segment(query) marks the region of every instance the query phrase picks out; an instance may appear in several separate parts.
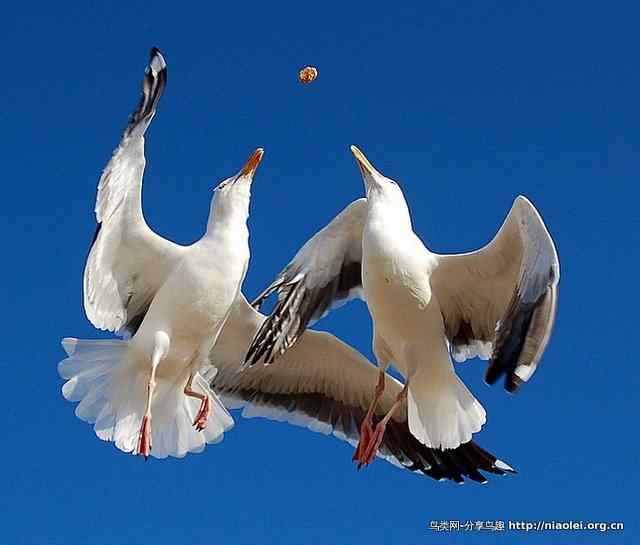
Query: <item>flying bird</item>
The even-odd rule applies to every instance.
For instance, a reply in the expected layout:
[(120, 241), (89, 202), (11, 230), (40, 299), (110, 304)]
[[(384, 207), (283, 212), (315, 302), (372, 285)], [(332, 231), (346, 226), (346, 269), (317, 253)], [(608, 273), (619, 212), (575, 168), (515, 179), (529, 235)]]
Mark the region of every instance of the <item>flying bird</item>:
[[(93, 424), (97, 435), (125, 451), (160, 458), (201, 451), (206, 444), (218, 441), (233, 422), (227, 410), (244, 407), (243, 416), (258, 416), (302, 426), (355, 444), (360, 439), (360, 429), (373, 395), (371, 386), (377, 379), (378, 371), (366, 358), (331, 334), (309, 331), (301, 334), (297, 346), (282, 356), (278, 366), (254, 368), (238, 373), (248, 347), (267, 318), (251, 307), (239, 289), (249, 260), (246, 224), (251, 178), (263, 154), (257, 149), (240, 173), (219, 185), (214, 195), (207, 232), (201, 241), (185, 248), (154, 234), (144, 222), (140, 197), (144, 164), (143, 135), (152, 118), (166, 79), (166, 65), (160, 53), (153, 49), (143, 88), (143, 98), (100, 182), (97, 203), (98, 230), (87, 261), (84, 284), (86, 314), (96, 327), (129, 335), (131, 340), (63, 340), (68, 356), (58, 367), (66, 381), (62, 394), (71, 401), (79, 401), (76, 416)], [(510, 466), (471, 441), (446, 452), (423, 446), (409, 433), (406, 408), (404, 404), (395, 412), (377, 454), (397, 466), (438, 479), (487, 481), (482, 472), (500, 475), (515, 472)], [(387, 374), (387, 387), (378, 404), (378, 411), (388, 411), (403, 385)]]
[[(360, 465), (370, 464), (396, 411), (407, 407), (409, 430), (421, 445), (446, 451), (468, 443), (486, 421), (486, 411), (455, 373), (451, 358), (460, 361), (477, 356), (490, 360), (484, 379), (491, 385), (504, 375), (506, 390), (513, 392), (532, 376), (549, 340), (556, 312), (559, 263), (555, 246), (538, 212), (526, 197), (517, 197), (501, 229), (490, 243), (478, 251), (456, 255), (439, 255), (428, 250), (413, 230), (410, 214), (400, 185), (378, 172), (358, 148), (351, 146), (366, 188), (366, 198), (352, 203), (306, 243), (276, 279), (253, 303), (257, 307), (274, 292), (279, 298), (269, 319), (261, 326), (246, 355), (245, 366), (272, 363), (294, 346), (307, 326), (335, 306), (355, 297), (364, 298), (374, 322), (373, 348), (379, 367), (378, 381), (363, 423), (354, 458)], [(405, 380), (392, 405), (374, 428), (373, 416), (389, 382), (385, 371), (392, 361)]]
[(123, 451), (159, 457), (179, 456), (202, 450), (206, 443), (218, 442), (233, 423), (231, 416), (203, 378), (201, 371), (209, 365), (208, 356), (238, 294), (248, 266), (249, 255), (247, 222), (253, 176), (263, 156), (263, 149), (257, 149), (238, 173), (215, 187), (205, 234), (191, 246), (178, 245), (154, 233), (145, 222), (141, 205), (141, 192), (144, 167), (144, 135), (154, 116), (166, 83), (166, 63), (160, 51), (154, 48), (144, 77), (142, 98), (130, 119), (121, 141), (100, 178), (95, 209), (98, 227), (84, 270), (84, 308), (89, 319), (97, 328), (131, 335), (130, 339), (93, 341), (66, 339), (62, 343), (69, 357), (59, 364), (59, 373), (67, 380), (62, 389), (66, 399), (80, 402), (76, 410), (77, 417), (95, 424), (95, 433), (102, 439), (112, 441)]
[[(268, 318), (250, 306), (243, 295), (238, 296), (225, 325), (210, 354), (210, 366), (205, 374), (212, 388), (229, 409), (243, 408), (243, 417), (261, 417), (303, 427), (321, 434), (331, 434), (355, 446), (360, 438), (360, 429), (373, 398), (373, 386), (377, 380), (379, 370), (361, 354), (329, 333), (309, 330), (301, 334), (296, 344), (280, 357), (277, 365), (257, 366), (238, 372), (248, 348), (258, 330)], [(450, 480), (462, 484), (466, 478), (483, 484), (487, 479), (481, 472), (499, 475), (516, 472), (511, 466), (471, 441), (452, 449), (444, 451), (428, 447), (420, 443), (409, 431), (406, 403), (402, 403), (388, 421), (387, 430), (376, 454), (395, 466), (439, 480)], [(376, 413), (381, 416), (392, 407), (403, 385), (389, 374), (385, 374), (386, 387), (379, 400)]]

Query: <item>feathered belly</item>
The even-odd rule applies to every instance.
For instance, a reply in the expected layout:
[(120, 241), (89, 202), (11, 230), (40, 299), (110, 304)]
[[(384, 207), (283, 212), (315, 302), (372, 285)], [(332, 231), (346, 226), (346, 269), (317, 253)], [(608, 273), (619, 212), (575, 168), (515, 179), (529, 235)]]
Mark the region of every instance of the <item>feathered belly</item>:
[(171, 321), (171, 329), (174, 337), (194, 340), (215, 334), (222, 325), (232, 305), (238, 290), (239, 282), (235, 289), (222, 289), (218, 286), (211, 286), (209, 290), (196, 290), (182, 299), (175, 309), (175, 313)]
[[(215, 342), (217, 336), (223, 327), (231, 306), (232, 297), (217, 296), (201, 298), (193, 295), (180, 300), (174, 307), (171, 315), (162, 317), (163, 325), (146, 322), (150, 326), (146, 333), (150, 333), (144, 343), (144, 351), (148, 354), (153, 350), (150, 344), (151, 330), (161, 329), (169, 335), (170, 341), (170, 348), (167, 356), (158, 367), (158, 376), (165, 378), (169, 377), (182, 378), (188, 377), (188, 370), (197, 370), (207, 361), (207, 357)], [(148, 366), (148, 355), (145, 360), (144, 368)], [(217, 304), (212, 303), (217, 299)]]
[(212, 267), (200, 267), (194, 270), (185, 268), (176, 272), (161, 289), (154, 300), (136, 337), (142, 337), (147, 341), (142, 343), (148, 344), (157, 330), (165, 331), (170, 336), (172, 356), (179, 361), (189, 357), (198, 351), (202, 352), (207, 343), (212, 344), (223, 325), (240, 287), (244, 272), (243, 268), (229, 266), (224, 272)]
[(409, 338), (416, 336), (423, 336), (427, 327), (438, 321), (438, 309), (434, 307), (427, 275), (423, 271), (420, 276), (405, 268), (396, 267), (393, 262), (369, 262), (363, 269), (363, 287), (367, 304), (376, 326), (376, 330), (386, 338), (390, 336), (396, 337)]

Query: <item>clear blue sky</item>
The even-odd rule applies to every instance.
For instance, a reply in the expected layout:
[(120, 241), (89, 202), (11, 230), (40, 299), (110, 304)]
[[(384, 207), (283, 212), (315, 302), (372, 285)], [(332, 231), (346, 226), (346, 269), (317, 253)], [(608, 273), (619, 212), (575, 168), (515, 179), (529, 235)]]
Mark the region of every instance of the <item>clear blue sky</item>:
[[(0, 157), (3, 248), (1, 327), (5, 342), (0, 357), (3, 385), (1, 418), (0, 541), (4, 544), (102, 545), (248, 543), (346, 544), (503, 543), (631, 543), (637, 532), (639, 370), (636, 356), (640, 217), (638, 207), (640, 69), (637, 46), (638, 7), (632, 2), (446, 2), (309, 4), (130, 2), (118, 4), (8, 3), (1, 14)], [(235, 172), (253, 149), (263, 145), (266, 155), (255, 182), (250, 222), (252, 261), (244, 292), (255, 296), (311, 233), (364, 191), (348, 145), (359, 144), (382, 171), (402, 183), (420, 236), (434, 251), (453, 252), (481, 246), (494, 234), (517, 193), (528, 195), (542, 213), (559, 248), (562, 264), (559, 315), (553, 338), (535, 378), (515, 398), (482, 383), (484, 364), (478, 360), (457, 369), (488, 410), (488, 422), (476, 440), (519, 469), (519, 475), (491, 480), (488, 485), (440, 483), (399, 470), (381, 461), (358, 473), (350, 462), (352, 449), (338, 440), (265, 420), (239, 420), (223, 442), (187, 459), (144, 462), (98, 440), (61, 397), (56, 365), (63, 355), (58, 341), (62, 336), (99, 337), (84, 317), (81, 296), (82, 269), (94, 228), (93, 207), (97, 181), (136, 101), (149, 47), (160, 46), (169, 64), (169, 85), (148, 137), (144, 205), (148, 221), (160, 234), (186, 244), (203, 232), (213, 184)], [(434, 519), (473, 520), (624, 520), (625, 534), (435, 535), (427, 526)], [(354, 303), (320, 323), (370, 356), (371, 323), (362, 303)], [(321, 75), (312, 86), (300, 87), (296, 72), (305, 64), (316, 64)]]

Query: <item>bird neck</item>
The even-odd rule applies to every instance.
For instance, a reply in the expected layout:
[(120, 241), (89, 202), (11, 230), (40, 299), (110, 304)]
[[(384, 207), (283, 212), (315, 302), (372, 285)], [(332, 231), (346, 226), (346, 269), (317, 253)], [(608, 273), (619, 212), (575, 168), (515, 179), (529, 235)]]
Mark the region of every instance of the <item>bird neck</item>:
[(406, 201), (401, 193), (381, 190), (377, 188), (372, 188), (367, 192), (368, 210), (368, 217), (369, 221), (375, 221), (379, 220), (384, 224), (402, 228), (407, 228), (413, 231), (410, 213)]
[(223, 229), (228, 229), (237, 230), (238, 232), (247, 231), (247, 221), (249, 213), (249, 207), (250, 195), (247, 193), (234, 192), (232, 193), (228, 193), (216, 195), (212, 202), (205, 237), (213, 235)]

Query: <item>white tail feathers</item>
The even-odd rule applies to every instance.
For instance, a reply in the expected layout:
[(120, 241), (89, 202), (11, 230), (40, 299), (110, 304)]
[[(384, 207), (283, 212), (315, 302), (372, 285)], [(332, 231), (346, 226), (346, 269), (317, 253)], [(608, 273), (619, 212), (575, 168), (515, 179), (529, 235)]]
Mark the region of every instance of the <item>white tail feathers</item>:
[[(135, 454), (145, 404), (150, 363), (137, 360), (126, 340), (82, 340), (67, 338), (61, 341), (68, 357), (59, 363), (58, 370), (61, 376), (67, 380), (62, 389), (63, 396), (70, 401), (80, 401), (75, 412), (80, 419), (93, 424), (97, 436), (104, 441), (113, 441), (120, 450)], [(183, 390), (189, 371), (186, 367), (180, 376), (158, 374), (156, 390), (152, 402), (152, 457), (163, 458), (169, 456), (182, 457), (191, 452), (201, 452), (207, 444), (217, 443), (222, 440), (224, 432), (232, 427), (233, 419), (201, 375), (197, 374), (193, 382), (193, 388), (211, 397), (211, 411), (206, 428), (199, 433), (192, 425), (200, 406), (200, 400), (184, 395)]]
[(410, 431), (417, 439), (428, 447), (446, 449), (452, 449), (471, 440), (472, 434), (478, 432), (487, 419), (485, 410), (451, 368), (450, 362), (446, 369), (426, 368), (411, 378), (408, 391), (408, 418)]

